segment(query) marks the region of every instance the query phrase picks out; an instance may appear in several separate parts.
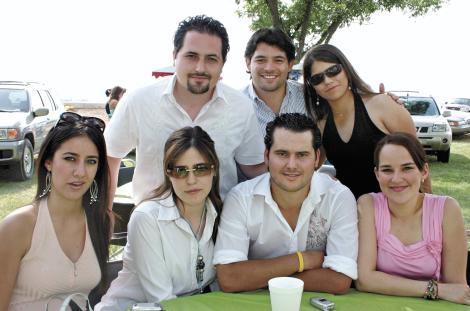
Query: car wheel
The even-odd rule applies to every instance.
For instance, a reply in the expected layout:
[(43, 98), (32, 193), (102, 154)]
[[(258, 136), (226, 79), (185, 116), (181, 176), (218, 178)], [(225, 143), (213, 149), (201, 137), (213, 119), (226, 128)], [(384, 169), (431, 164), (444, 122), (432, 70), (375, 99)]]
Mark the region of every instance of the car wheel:
[(444, 163), (448, 163), (449, 162), (450, 154), (450, 148), (446, 151), (439, 151), (437, 154), (437, 160)]
[(14, 179), (17, 180), (22, 181), (30, 179), (33, 175), (34, 169), (34, 159), (33, 148), (31, 142), (26, 138), (22, 155), (20, 162), (12, 167)]

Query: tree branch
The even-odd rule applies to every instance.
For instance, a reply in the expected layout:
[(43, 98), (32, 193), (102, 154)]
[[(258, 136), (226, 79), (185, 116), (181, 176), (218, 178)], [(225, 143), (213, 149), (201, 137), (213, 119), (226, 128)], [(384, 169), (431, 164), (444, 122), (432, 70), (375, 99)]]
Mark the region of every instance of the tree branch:
[(283, 29), (282, 22), (279, 15), (278, 2), (277, 0), (265, 0), (271, 15), (273, 26), (277, 27), (278, 28)]
[(333, 35), (342, 23), (342, 18), (340, 17), (336, 17), (326, 30), (322, 32), (322, 33), (320, 38), (315, 45), (321, 44), (324, 43), (328, 43), (331, 39)]
[(310, 19), (312, 12), (313, 4), (313, 0), (306, 0), (304, 13), (302, 17), (301, 27), (300, 29), (300, 33), (298, 37), (298, 42), (299, 42), (296, 53), (296, 62), (300, 61), (301, 57), (303, 56), (303, 52), (305, 44), (305, 39), (308, 32), (308, 30), (310, 23)]

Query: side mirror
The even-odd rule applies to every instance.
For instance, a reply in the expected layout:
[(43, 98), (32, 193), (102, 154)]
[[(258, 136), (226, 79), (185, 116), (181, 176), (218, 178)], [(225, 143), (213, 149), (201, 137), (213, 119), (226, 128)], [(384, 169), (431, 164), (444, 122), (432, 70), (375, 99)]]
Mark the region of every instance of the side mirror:
[(47, 108), (38, 108), (33, 111), (33, 116), (36, 117), (44, 116), (49, 114), (49, 109)]
[(451, 111), (447, 110), (446, 110), (442, 112), (442, 116), (444, 117), (448, 117), (451, 116)]

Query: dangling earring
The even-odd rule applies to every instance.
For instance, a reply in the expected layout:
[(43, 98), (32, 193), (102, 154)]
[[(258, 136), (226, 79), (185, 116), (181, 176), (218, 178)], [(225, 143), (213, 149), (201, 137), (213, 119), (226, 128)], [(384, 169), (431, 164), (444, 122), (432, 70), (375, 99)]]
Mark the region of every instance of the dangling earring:
[(316, 101), (316, 105), (319, 106), (320, 104), (319, 97), (317, 94)]
[(51, 191), (51, 173), (49, 170), (46, 175), (45, 182), (45, 187), (43, 191), (40, 195), (39, 197), (41, 198), (45, 196), (47, 193)]
[(98, 197), (98, 186), (96, 180), (93, 180), (92, 184), (91, 185), (89, 190), (90, 196), (90, 205), (91, 205), (97, 201)]

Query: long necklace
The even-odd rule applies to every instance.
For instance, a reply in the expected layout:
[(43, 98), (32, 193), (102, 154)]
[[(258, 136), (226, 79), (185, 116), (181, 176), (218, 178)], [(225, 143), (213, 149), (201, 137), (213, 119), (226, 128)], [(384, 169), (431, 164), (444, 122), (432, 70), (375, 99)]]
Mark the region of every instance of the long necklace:
[(203, 286), (202, 288), (204, 278), (203, 277), (205, 265), (204, 259), (200, 252), (199, 244), (199, 240), (202, 236), (203, 221), (204, 221), (206, 215), (206, 211), (207, 209), (205, 205), (204, 208), (201, 214), (201, 216), (199, 224), (197, 229), (195, 233), (190, 222), (183, 216), (181, 212), (180, 211), (180, 216), (187, 222), (196, 240), (198, 249), (198, 253), (196, 263), (195, 269), (196, 273), (196, 279), (198, 284), (199, 292), (202, 293), (203, 291)]

